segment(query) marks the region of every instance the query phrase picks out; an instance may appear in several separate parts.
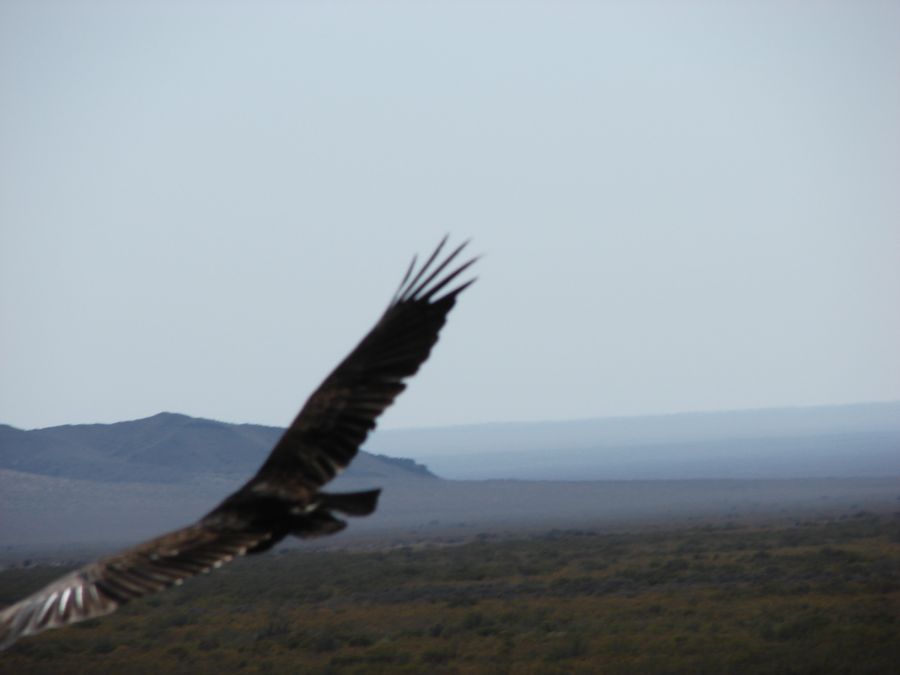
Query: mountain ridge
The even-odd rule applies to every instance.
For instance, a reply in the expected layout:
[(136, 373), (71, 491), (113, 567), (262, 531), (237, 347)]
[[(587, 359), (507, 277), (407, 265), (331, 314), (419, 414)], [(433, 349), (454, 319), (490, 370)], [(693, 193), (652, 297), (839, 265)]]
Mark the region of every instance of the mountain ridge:
[[(107, 424), (63, 425), (23, 431), (9, 425), (0, 425), (0, 468), (47, 476), (93, 480), (104, 482), (140, 482), (175, 483), (220, 477), (228, 479), (249, 478), (259, 467), (284, 431), (280, 428), (249, 424), (234, 424), (164, 412), (149, 417)], [(437, 479), (427, 468), (410, 460), (372, 454), (362, 451), (343, 475), (352, 479), (375, 478), (383, 480)]]
[[(621, 480), (763, 478), (900, 475), (900, 401), (833, 406), (815, 406), (540, 422), (512, 422), (444, 427), (382, 430), (372, 435), (343, 477), (402, 481), (416, 478), (555, 480)], [(163, 411), (146, 418), (106, 424), (72, 424), (26, 430), (0, 424), (0, 468), (51, 476), (96, 480), (167, 483), (222, 478), (234, 481), (252, 476), (277, 441), (283, 429), (251, 423), (230, 423)]]

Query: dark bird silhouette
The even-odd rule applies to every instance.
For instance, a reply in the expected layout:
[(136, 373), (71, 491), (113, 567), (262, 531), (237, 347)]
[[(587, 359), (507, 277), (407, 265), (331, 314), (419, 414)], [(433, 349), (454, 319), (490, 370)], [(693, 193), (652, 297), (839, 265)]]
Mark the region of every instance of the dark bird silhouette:
[(264, 552), (290, 534), (305, 539), (335, 533), (347, 526), (335, 513), (362, 517), (375, 511), (380, 490), (340, 494), (323, 493), (319, 489), (350, 463), (381, 414), (405, 388), (404, 379), (413, 375), (427, 358), (458, 296), (474, 279), (444, 291), (475, 259), (445, 271), (464, 248), (464, 243), (438, 262), (446, 237), (418, 271), (414, 257), (388, 307), (376, 325), (312, 394), (253, 478), (196, 523), (84, 566), (0, 612), (0, 650), (21, 637), (110, 613), (124, 603), (182, 583), (186, 579), (224, 564), (237, 556)]

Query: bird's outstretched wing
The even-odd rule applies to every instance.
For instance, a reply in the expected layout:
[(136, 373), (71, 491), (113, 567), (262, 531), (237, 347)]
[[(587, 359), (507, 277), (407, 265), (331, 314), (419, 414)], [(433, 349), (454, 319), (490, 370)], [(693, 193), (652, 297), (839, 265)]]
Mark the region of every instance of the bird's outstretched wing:
[(227, 531), (210, 529), (198, 524), (150, 540), (135, 547), (89, 564), (59, 579), (21, 601), (0, 612), (0, 649), (4, 649), (21, 637), (111, 613), (122, 604), (181, 583), (185, 579), (219, 566), (265, 542), (272, 534), (265, 531)]
[(351, 462), (370, 431), (375, 428), (377, 418), (405, 388), (403, 380), (413, 375), (428, 357), (442, 327), (459, 294), (475, 280), (470, 280), (438, 295), (477, 260), (471, 259), (442, 276), (443, 272), (465, 247), (465, 242), (436, 264), (446, 241), (446, 236), (426, 262), (417, 271), (414, 258), (390, 304), (375, 326), (314, 392), (274, 448), (258, 472), (239, 492), (302, 500), (304, 494), (312, 494)]
[[(20, 637), (111, 613), (122, 603), (157, 592), (249, 552), (265, 550), (289, 531), (305, 537), (335, 532), (344, 524), (330, 516), (329, 508), (353, 515), (366, 515), (374, 509), (377, 491), (347, 495), (327, 495), (317, 490), (350, 462), (382, 412), (405, 387), (403, 380), (415, 373), (428, 356), (459, 293), (475, 280), (464, 282), (448, 291), (443, 290), (474, 262), (474, 258), (450, 271), (444, 272), (465, 246), (460, 246), (438, 263), (446, 238), (418, 270), (414, 258), (388, 308), (371, 331), (314, 392), (257, 473), (248, 483), (195, 524), (159, 537), (90, 564), (59, 579), (0, 613), (0, 649), (6, 648)], [(320, 507), (321, 524), (314, 521), (309, 530), (271, 526), (261, 514), (275, 501), (298, 507)]]

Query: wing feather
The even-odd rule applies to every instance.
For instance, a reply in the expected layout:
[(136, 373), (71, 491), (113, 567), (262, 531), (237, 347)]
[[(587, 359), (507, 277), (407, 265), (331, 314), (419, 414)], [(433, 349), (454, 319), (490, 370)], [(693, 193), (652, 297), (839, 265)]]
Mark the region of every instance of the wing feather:
[(146, 542), (136, 547), (87, 565), (65, 576), (0, 612), (0, 649), (4, 649), (21, 637), (109, 614), (122, 604), (181, 583), (185, 579), (219, 566), (271, 537), (269, 532), (216, 531), (201, 525), (193, 525)]
[(417, 271), (413, 260), (389, 306), (374, 327), (312, 394), (258, 472), (242, 490), (257, 494), (270, 493), (297, 498), (304, 493), (311, 495), (348, 465), (374, 427), (379, 416), (405, 388), (404, 380), (415, 374), (438, 340), (439, 333), (458, 296), (474, 279), (440, 295), (442, 290), (475, 262), (473, 258), (447, 272), (448, 266), (465, 249), (466, 241), (439, 262), (440, 254), (446, 242), (446, 237)]

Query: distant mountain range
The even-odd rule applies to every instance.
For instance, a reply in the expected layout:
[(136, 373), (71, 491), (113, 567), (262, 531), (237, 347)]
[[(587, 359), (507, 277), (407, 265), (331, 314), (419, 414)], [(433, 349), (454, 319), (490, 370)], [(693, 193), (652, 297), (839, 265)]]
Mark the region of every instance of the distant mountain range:
[[(106, 482), (176, 483), (217, 479), (227, 481), (248, 479), (259, 467), (284, 430), (278, 428), (247, 424), (233, 424), (169, 413), (161, 413), (148, 418), (111, 424), (67, 425), (26, 431), (0, 424), (0, 468), (47, 476)], [(435, 478), (426, 468), (408, 459), (398, 459), (361, 452), (346, 472), (347, 478), (365, 480), (401, 480), (413, 478)]]
[[(384, 454), (361, 453), (329, 490), (385, 488), (376, 516), (355, 521), (337, 543), (349, 537), (384, 537), (389, 532), (416, 539), (444, 534), (469, 536), (480, 531), (527, 527), (607, 527), (625, 523), (780, 514), (851, 513), (861, 508), (895, 509), (900, 489), (900, 403), (802, 409), (785, 409), (543, 423), (482, 425), (378, 432), (366, 447)], [(282, 432), (276, 427), (230, 424), (163, 412), (150, 418), (113, 424), (69, 425), (27, 431), (0, 424), (0, 556), (43, 544), (58, 546), (135, 541), (185, 524), (202, 515), (254, 473)], [(444, 481), (416, 461), (386, 456), (403, 455), (427, 462)]]
[[(847, 477), (900, 475), (900, 402), (857, 405), (718, 412), (554, 422), (490, 424), (437, 428), (379, 431), (370, 438), (365, 450), (356, 458), (344, 476), (348, 480), (391, 481), (425, 478), (552, 480), (622, 480)], [(149, 418), (110, 424), (68, 425), (26, 431), (0, 424), (0, 469), (57, 477), (109, 482), (183, 483), (198, 480), (242, 481), (254, 473), (280, 436), (281, 428), (249, 424), (233, 424), (162, 412)]]

